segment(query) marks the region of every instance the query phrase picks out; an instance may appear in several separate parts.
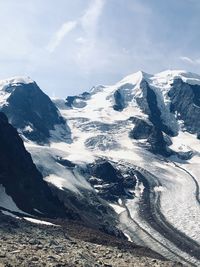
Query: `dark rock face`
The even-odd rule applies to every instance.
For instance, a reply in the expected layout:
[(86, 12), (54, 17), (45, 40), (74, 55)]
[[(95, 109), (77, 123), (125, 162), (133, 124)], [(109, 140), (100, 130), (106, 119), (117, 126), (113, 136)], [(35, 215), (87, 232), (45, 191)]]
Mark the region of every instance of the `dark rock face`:
[(90, 93), (86, 92), (83, 93), (77, 96), (68, 96), (66, 99), (65, 105), (70, 108), (76, 107), (78, 108), (82, 108), (86, 106), (86, 99), (87, 101), (90, 97)]
[(0, 151), (1, 149), (0, 158), (0, 182), (4, 187), (8, 195), (12, 197), (12, 198), (16, 204), (21, 210), (31, 214), (38, 214), (34, 209), (38, 210), (42, 213), (44, 217), (48, 216), (50, 217), (65, 216), (66, 212), (64, 208), (57, 198), (53, 197), (53, 196), (46, 182), (44, 182), (42, 176), (36, 168), (29, 153), (26, 151), (22, 141), (17, 132), (8, 122), (7, 117), (0, 111)]
[(156, 96), (156, 95), (152, 89), (148, 86), (147, 89), (147, 100), (149, 107), (150, 111), (149, 118), (151, 122), (152, 122), (155, 127), (161, 130), (162, 130), (167, 133), (169, 132), (168, 128), (163, 123), (161, 117), (161, 112), (159, 108), (158, 107)]
[(156, 93), (154, 91), (144, 79), (141, 84), (141, 87), (143, 91), (143, 97), (136, 99), (138, 104), (145, 114), (146, 113), (149, 117), (149, 122), (143, 120), (139, 118), (130, 118), (136, 126), (133, 129), (129, 134), (130, 138), (138, 140), (142, 139), (146, 139), (150, 146), (150, 151), (156, 154), (159, 154), (165, 156), (169, 156), (173, 154), (173, 151), (167, 147), (171, 144), (170, 136), (175, 136), (176, 133), (165, 124), (161, 116), (161, 111), (158, 105)]
[(149, 116), (149, 119), (152, 123), (158, 130), (162, 131), (171, 136), (174, 136), (174, 132), (164, 123), (161, 117), (161, 111), (159, 107), (158, 106), (157, 99), (156, 95), (154, 91), (149, 85), (146, 81), (142, 81), (141, 86), (144, 92), (144, 96), (142, 100), (141, 99), (137, 99), (137, 101), (142, 110)]
[(168, 148), (168, 145), (167, 140), (165, 140), (163, 133), (159, 130), (154, 127), (153, 130), (150, 135), (148, 139), (148, 143), (150, 144), (150, 151), (156, 154), (159, 154), (168, 157), (172, 155), (173, 154), (172, 150)]
[(92, 164), (88, 165), (86, 172), (87, 174), (88, 172), (89, 180), (90, 184), (97, 190), (99, 196), (105, 200), (117, 202), (119, 198), (125, 196), (128, 198), (132, 198), (133, 196), (129, 192), (129, 190), (133, 190), (135, 188), (136, 182), (136, 178), (134, 174), (134, 171), (127, 168), (127, 170), (121, 170), (119, 169), (107, 160), (101, 159), (96, 161)]
[[(46, 142), (50, 136), (50, 130), (54, 130), (54, 125), (61, 125), (65, 128), (65, 121), (60, 115), (58, 110), (47, 95), (42, 92), (35, 82), (28, 84), (24, 84), (10, 85), (6, 90), (12, 93), (7, 100), (8, 104), (9, 105), (3, 106), (2, 110), (7, 116), (11, 124), (22, 132), (25, 137), (34, 141), (41, 142)], [(27, 125), (30, 128), (26, 129)]]
[(200, 107), (200, 85), (191, 85), (191, 89), (192, 89), (194, 95), (193, 100), (194, 104), (199, 107)]
[(200, 119), (199, 121), (200, 113), (200, 85), (192, 85), (185, 83), (180, 79), (176, 79), (173, 84), (171, 89), (169, 92), (169, 96), (171, 100), (171, 105), (170, 107), (172, 112), (178, 112), (177, 119), (182, 120), (184, 121), (184, 125), (187, 130), (191, 133), (195, 134), (196, 132), (199, 137), (200, 131)]
[(184, 160), (188, 160), (192, 158), (193, 154), (193, 152), (192, 151), (189, 151), (185, 152), (177, 152), (176, 154), (179, 159)]
[(133, 97), (131, 93), (132, 88), (133, 90), (133, 85), (128, 83), (121, 86), (115, 91), (114, 96), (114, 102), (113, 109), (120, 112), (121, 111), (127, 106), (127, 103), (131, 101)]
[(96, 162), (96, 164), (92, 166), (91, 167), (91, 172), (93, 173), (93, 177), (94, 176), (105, 181), (106, 182), (118, 182), (123, 180), (123, 177), (120, 172), (116, 170), (110, 162), (106, 161), (99, 161), (101, 162)]
[(171, 156), (173, 152), (167, 147), (172, 144), (169, 136), (166, 135), (164, 136), (163, 132), (159, 129), (153, 125), (141, 119), (137, 118), (131, 118), (131, 119), (135, 125), (135, 127), (131, 130), (129, 134), (130, 138), (137, 139), (135, 140), (147, 139), (147, 143), (151, 146), (147, 148), (151, 151), (151, 152), (165, 156)]
[(147, 139), (150, 135), (153, 129), (153, 125), (141, 119), (135, 117), (135, 118), (130, 119), (132, 120), (132, 121), (135, 125), (133, 129), (134, 130), (131, 130), (129, 134), (130, 138), (137, 139), (135, 140), (142, 139)]
[(122, 94), (121, 93), (119, 89), (115, 91), (114, 96), (115, 104), (113, 105), (113, 109), (117, 111), (122, 111), (125, 107), (124, 99)]
[(65, 167), (70, 168), (74, 168), (76, 165), (72, 162), (66, 159), (60, 158), (62, 157), (57, 157), (56, 160), (58, 163)]

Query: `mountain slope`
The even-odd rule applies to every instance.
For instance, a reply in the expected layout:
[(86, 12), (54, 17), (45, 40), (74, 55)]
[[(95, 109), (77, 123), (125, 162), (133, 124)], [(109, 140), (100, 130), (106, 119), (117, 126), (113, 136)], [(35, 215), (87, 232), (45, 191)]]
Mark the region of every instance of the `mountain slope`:
[[(7, 210), (11, 207), (11, 211), (22, 213), (28, 213), (37, 215), (42, 213), (44, 217), (48, 216), (53, 217), (59, 216), (63, 217), (67, 215), (63, 205), (52, 195), (50, 190), (47, 185), (43, 180), (41, 175), (34, 164), (30, 155), (25, 149), (22, 141), (17, 132), (9, 123), (5, 115), (0, 111), (0, 147), (1, 151), (0, 156), (0, 183), (1, 189), (0, 206)], [(13, 210), (10, 204), (13, 200), (16, 205)]]
[[(119, 217), (121, 229), (132, 239), (137, 240), (139, 245), (147, 245), (163, 255), (172, 259), (185, 261), (187, 259), (191, 263), (198, 266), (199, 262), (199, 226), (200, 214), (198, 186), (200, 181), (198, 175), (199, 150), (200, 146), (198, 139), (198, 94), (200, 79), (198, 75), (181, 71), (167, 71), (153, 75), (140, 72), (128, 76), (113, 86), (99, 86), (91, 90), (86, 97), (82, 95), (71, 97), (70, 107), (68, 100), (54, 100), (62, 115), (68, 120), (72, 135), (73, 143), (65, 147), (66, 159), (71, 160), (75, 163), (84, 167), (85, 176), (94, 188), (98, 195), (109, 201), (110, 205), (114, 208)], [(120, 180), (116, 182), (108, 181), (106, 177), (101, 178), (90, 171), (90, 164), (97, 166), (99, 159), (110, 164), (121, 173), (123, 182), (128, 177), (131, 182), (128, 188), (123, 188)], [(55, 143), (51, 147), (58, 147)]]
[(64, 139), (66, 142), (70, 142), (70, 131), (67, 125), (65, 120), (60, 115), (58, 110), (47, 95), (43, 93), (36, 83), (29, 78), (21, 77), (15, 77), (4, 81), (0, 81), (1, 88), (0, 92), (1, 104), (1, 111), (5, 113), (9, 119), (9, 121), (12, 125), (18, 129), (20, 133), (30, 140), (35, 141), (40, 143), (47, 142), (51, 135), (51, 132), (55, 131), (56, 127), (61, 132), (65, 135), (59, 137)]
[[(65, 99), (56, 99), (52, 100), (57, 107), (57, 112), (69, 126), (71, 134), (71, 142), (62, 137), (63, 132), (58, 130), (54, 124), (54, 133), (50, 131), (45, 142), (41, 142), (40, 138), (32, 139), (27, 135), (25, 141), (26, 149), (30, 152), (34, 162), (53, 193), (65, 206), (69, 207), (79, 215), (81, 219), (91, 226), (100, 228), (110, 233), (120, 234), (116, 226), (131, 240), (142, 246), (146, 246), (170, 259), (181, 262), (189, 266), (199, 266), (200, 262), (199, 237), (200, 222), (199, 191), (199, 138), (199, 101), (200, 79), (198, 75), (182, 71), (166, 71), (155, 75), (139, 72), (128, 76), (112, 86), (99, 86), (78, 96), (69, 96)], [(11, 103), (5, 103), (6, 96), (2, 96), (0, 100), (2, 108)], [(18, 107), (23, 110), (23, 104), (24, 93)], [(26, 90), (26, 84), (20, 83), (22, 87)], [(1, 92), (5, 92), (5, 87)]]

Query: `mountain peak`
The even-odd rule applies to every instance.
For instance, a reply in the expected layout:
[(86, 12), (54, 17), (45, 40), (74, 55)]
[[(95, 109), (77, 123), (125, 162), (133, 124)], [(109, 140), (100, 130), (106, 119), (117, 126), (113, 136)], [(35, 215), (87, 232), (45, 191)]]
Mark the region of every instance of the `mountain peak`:
[(140, 71), (133, 73), (129, 75), (124, 78), (119, 82), (120, 84), (127, 83), (136, 84), (142, 81), (142, 79), (147, 79), (151, 77), (153, 75), (144, 72), (140, 70)]
[(173, 70), (169, 69), (164, 71), (156, 73), (157, 74), (150, 74), (140, 70), (125, 77), (117, 83), (119, 84), (130, 83), (135, 85), (136, 84), (140, 83), (143, 79), (151, 82), (151, 81), (155, 80), (160, 81), (164, 81), (162, 82), (167, 83), (179, 78), (183, 80), (181, 81), (191, 84), (200, 84), (200, 75), (199, 75), (195, 73), (189, 72), (185, 70)]
[(195, 73), (190, 72), (183, 70), (167, 70), (155, 74), (153, 78), (153, 79), (162, 80), (166, 82), (169, 82), (179, 78), (180, 79), (184, 82), (186, 83), (193, 84), (200, 84), (200, 75), (199, 75)]
[(0, 89), (3, 89), (6, 85), (6, 87), (10, 85), (25, 84), (35, 83), (34, 82), (29, 76), (15, 76), (5, 79), (0, 80)]

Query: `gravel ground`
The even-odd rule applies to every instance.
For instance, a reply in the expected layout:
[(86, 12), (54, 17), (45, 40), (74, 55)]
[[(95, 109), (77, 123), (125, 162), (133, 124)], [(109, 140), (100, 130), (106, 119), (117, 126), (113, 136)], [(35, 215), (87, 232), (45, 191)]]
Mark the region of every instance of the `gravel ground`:
[(128, 267), (157, 266), (168, 267), (183, 266), (180, 264), (167, 261), (157, 254), (148, 249), (139, 247), (125, 240), (119, 239), (96, 230), (87, 228), (80, 224), (75, 223), (71, 221), (65, 223), (66, 227), (55, 226), (38, 225), (15, 219), (4, 215), (0, 215), (0, 267), (40, 267), (44, 266), (53, 267), (72, 267), (76, 266), (85, 267), (101, 266), (108, 267)]

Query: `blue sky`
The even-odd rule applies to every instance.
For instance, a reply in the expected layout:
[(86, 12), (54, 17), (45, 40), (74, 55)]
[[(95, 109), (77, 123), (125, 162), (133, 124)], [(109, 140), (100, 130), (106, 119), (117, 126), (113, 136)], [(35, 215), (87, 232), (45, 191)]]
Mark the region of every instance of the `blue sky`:
[(185, 69), (189, 71), (200, 73), (200, 15), (200, 0), (169, 0), (165, 1), (155, 0), (50, 0), (0, 0), (0, 78), (2, 79), (17, 75), (28, 75), (37, 82), (42, 89), (51, 96), (64, 97), (89, 90), (92, 86), (100, 84), (112, 84), (129, 74), (139, 70), (151, 73), (158, 72), (167, 69)]

